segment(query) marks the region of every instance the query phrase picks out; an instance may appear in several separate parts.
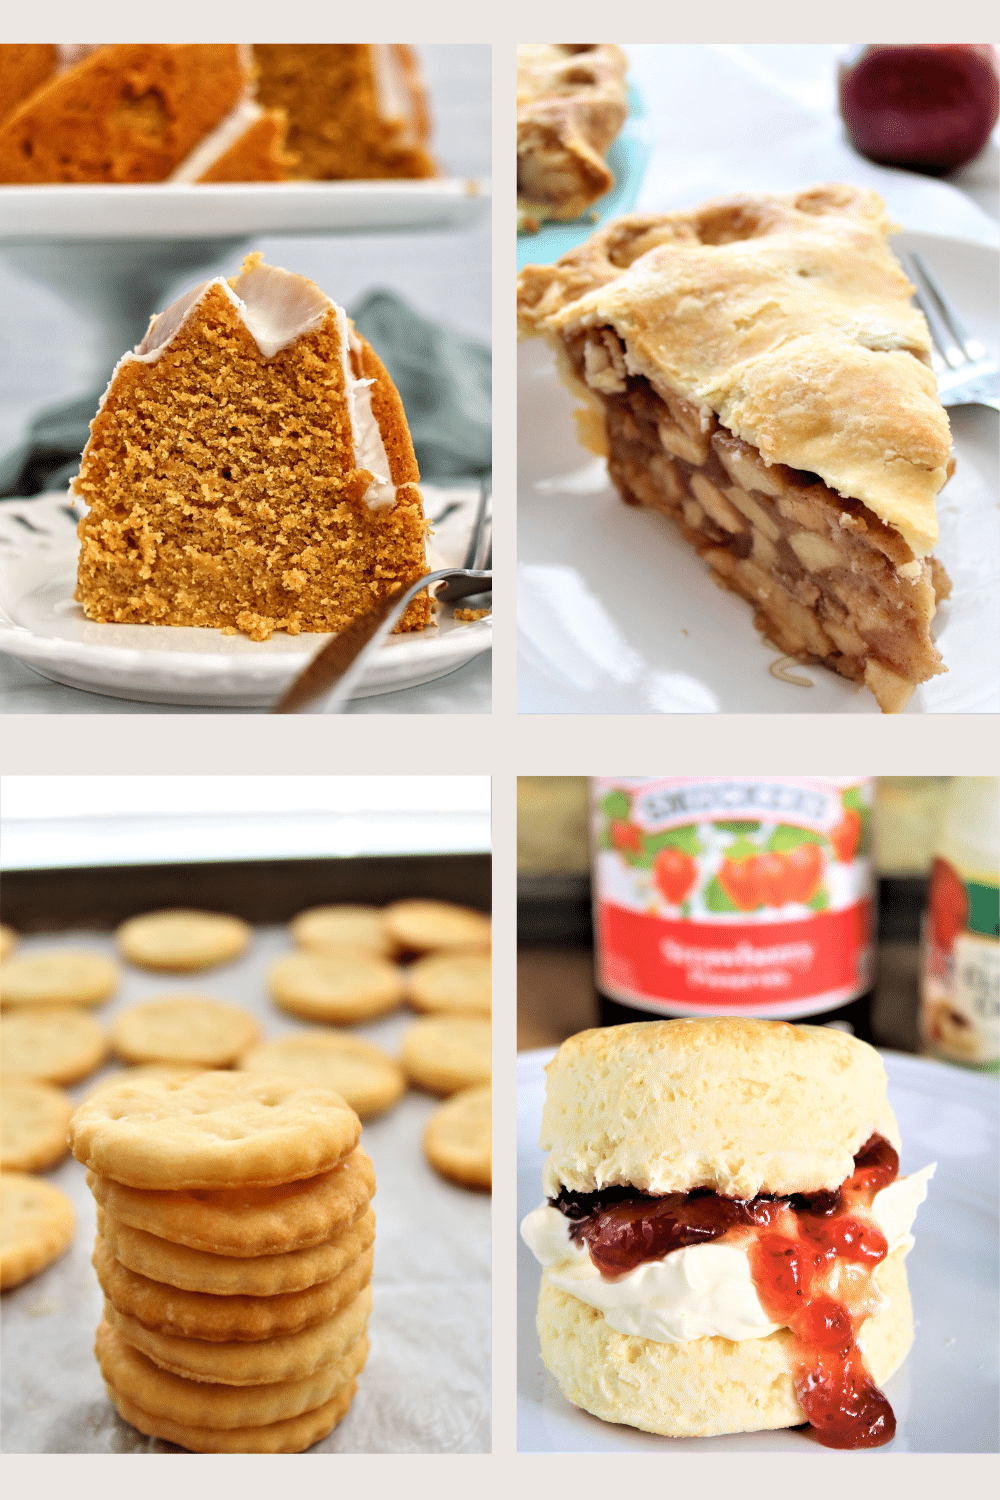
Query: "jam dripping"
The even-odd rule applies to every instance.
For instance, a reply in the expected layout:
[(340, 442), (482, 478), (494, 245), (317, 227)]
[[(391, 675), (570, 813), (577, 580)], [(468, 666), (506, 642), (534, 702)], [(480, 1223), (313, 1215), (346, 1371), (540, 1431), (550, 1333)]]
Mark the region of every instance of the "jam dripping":
[[(761, 1195), (749, 1200), (728, 1199), (706, 1189), (653, 1197), (621, 1186), (586, 1195), (563, 1189), (552, 1203), (571, 1221), (570, 1238), (587, 1244), (592, 1261), (604, 1276), (615, 1277), (684, 1246), (709, 1242), (738, 1229), (755, 1229), (747, 1244), (755, 1288), (768, 1318), (793, 1332), (796, 1395), (821, 1444), (836, 1448), (878, 1447), (893, 1439), (896, 1423), (891, 1407), (868, 1373), (855, 1337), (874, 1308), (870, 1275), (889, 1252), (886, 1240), (872, 1223), (853, 1214), (858, 1207), (869, 1208), (876, 1194), (898, 1176), (898, 1154), (886, 1139), (874, 1134), (855, 1156), (855, 1171), (837, 1190), (805, 1195)], [(824, 1288), (835, 1261), (842, 1261), (846, 1296), (832, 1297)]]

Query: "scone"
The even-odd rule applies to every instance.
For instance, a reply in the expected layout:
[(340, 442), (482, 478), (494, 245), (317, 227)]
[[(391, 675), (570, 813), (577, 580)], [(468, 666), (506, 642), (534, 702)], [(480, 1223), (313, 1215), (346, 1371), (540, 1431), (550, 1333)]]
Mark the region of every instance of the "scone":
[(839, 1448), (880, 1447), (895, 1435), (895, 1416), (880, 1387), (903, 1361), (914, 1339), (904, 1260), (913, 1243), (909, 1230), (933, 1168), (899, 1179), (899, 1134), (886, 1098), (886, 1076), (875, 1049), (835, 1029), (740, 1018), (638, 1023), (571, 1036), (549, 1065), (541, 1143), (549, 1152), (544, 1171), (545, 1205), (526, 1216), (521, 1234), (544, 1268), (537, 1321), (543, 1359), (569, 1401), (601, 1418), (671, 1437), (697, 1437), (810, 1424), (820, 1444)]

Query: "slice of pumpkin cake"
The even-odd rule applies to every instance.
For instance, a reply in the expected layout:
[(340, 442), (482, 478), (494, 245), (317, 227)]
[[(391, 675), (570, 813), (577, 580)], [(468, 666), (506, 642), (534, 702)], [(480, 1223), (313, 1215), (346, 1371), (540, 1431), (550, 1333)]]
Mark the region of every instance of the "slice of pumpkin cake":
[[(153, 319), (144, 341), (118, 363), (100, 407), (72, 489), (90, 508), (78, 527), (81, 543), (76, 598), (94, 621), (213, 627), (264, 641), (273, 631), (339, 631), (384, 595), (428, 572), (418, 470), (400, 397), (379, 358), (336, 305), (311, 280), (264, 263), (256, 253), (230, 281), (218, 277), (194, 288)], [(430, 621), (430, 602), (424, 593), (408, 607), (398, 629), (419, 630)]]

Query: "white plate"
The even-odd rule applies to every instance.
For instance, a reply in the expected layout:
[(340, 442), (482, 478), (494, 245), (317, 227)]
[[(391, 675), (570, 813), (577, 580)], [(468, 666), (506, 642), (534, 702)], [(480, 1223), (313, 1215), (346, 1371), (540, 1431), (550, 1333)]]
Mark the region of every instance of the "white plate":
[(475, 220), (489, 208), (490, 183), (476, 179), (433, 178), (412, 180), (208, 184), (61, 184), (0, 187), (0, 242), (207, 238), (215, 236), (374, 231), (461, 226)]
[[(768, 671), (781, 655), (757, 635), (748, 602), (714, 585), (708, 569), (665, 517), (623, 504), (607, 478), (603, 460), (589, 459), (577, 441), (572, 419), (574, 399), (558, 382), (547, 347), (534, 340), (521, 348), (519, 367), (519, 708), (525, 713), (879, 713), (872, 695), (823, 668), (794, 668), (814, 685), (808, 689), (777, 679)], [(995, 712), (1000, 710), (1000, 658), (981, 643), (997, 640), (1000, 629), (1000, 528), (997, 510), (997, 416), (983, 408), (960, 408), (950, 412), (958, 469), (938, 502), (941, 538), (936, 552), (951, 576), (954, 592), (935, 620), (935, 637), (949, 671), (918, 688), (906, 712)], [(920, 252), (967, 322), (989, 349), (997, 351), (998, 252), (970, 242), (908, 232), (897, 239)]]
[[(997, 1452), (997, 1080), (921, 1058), (882, 1052), (889, 1083), (888, 1094), (903, 1140), (901, 1170), (905, 1175), (937, 1160), (938, 1167), (914, 1226), (915, 1245), (906, 1262), (915, 1313), (916, 1343), (905, 1364), (884, 1386), (897, 1418), (897, 1437), (883, 1449), (864, 1450), (872, 1455), (907, 1452)], [(827, 1460), (832, 1452), (817, 1445), (804, 1428), (699, 1439), (668, 1439), (600, 1420), (568, 1403), (541, 1362), (534, 1322), (541, 1268), (518, 1236), (518, 1448), (529, 1452), (796, 1453)], [(518, 1055), (518, 1214), (519, 1220), (542, 1201), (541, 1174), (544, 1154), (537, 1145), (545, 1087), (543, 1068), (554, 1053), (550, 1048)]]
[[(0, 503), (0, 651), (8, 652), (45, 677), (62, 684), (132, 701), (206, 707), (269, 707), (330, 636), (318, 633), (292, 637), (280, 631), (263, 643), (241, 636), (228, 637), (213, 629), (102, 624), (89, 621), (72, 599), (76, 572), (75, 517), (65, 493)], [(367, 697), (431, 682), (458, 668), (491, 645), (491, 617), (468, 623), (456, 622), (451, 607), (441, 606), (436, 625), (424, 632), (393, 636), (382, 647), (353, 697)], [(443, 566), (461, 563), (478, 496), (478, 491), (421, 485), (427, 516), (448, 516), (433, 532), (434, 563)]]

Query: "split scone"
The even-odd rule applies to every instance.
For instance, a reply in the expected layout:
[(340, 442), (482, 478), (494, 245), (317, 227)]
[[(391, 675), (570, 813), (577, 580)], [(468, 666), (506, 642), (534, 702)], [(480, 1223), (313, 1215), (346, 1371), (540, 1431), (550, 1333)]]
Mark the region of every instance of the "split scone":
[(543, 1174), (547, 1203), (526, 1217), (521, 1234), (544, 1268), (537, 1318), (543, 1360), (570, 1401), (602, 1419), (673, 1437), (697, 1437), (810, 1424), (825, 1447), (877, 1447), (893, 1439), (896, 1418), (880, 1386), (905, 1359), (914, 1338), (904, 1259), (913, 1243), (909, 1230), (933, 1168), (899, 1179), (899, 1132), (887, 1102), (885, 1073), (875, 1049), (835, 1029), (743, 1018), (641, 1023), (588, 1031), (568, 1039), (550, 1064), (540, 1143), (550, 1151)]
[(930, 364), (931, 341), (923, 315), (909, 302), (912, 289), (885, 241), (892, 226), (875, 192), (827, 184), (792, 196), (730, 197), (666, 216), (633, 215), (608, 225), (551, 266), (528, 266), (518, 279), (521, 334), (544, 335), (555, 351), (562, 380), (586, 403), (579, 422), (583, 443), (608, 458), (609, 475), (627, 503), (650, 506), (669, 516), (712, 568), (714, 578), (752, 603), (757, 628), (782, 651), (869, 686), (883, 712), (901, 711), (919, 683), (945, 669), (929, 633), (936, 606), (951, 587), (943, 569), (930, 555), (939, 537), (935, 499), (950, 473), (950, 430)]
[(529, 44), (518, 46), (517, 99), (518, 202), (520, 228), (534, 232), (544, 220), (574, 220), (615, 184), (604, 157), (627, 119), (626, 57), (614, 44)]

